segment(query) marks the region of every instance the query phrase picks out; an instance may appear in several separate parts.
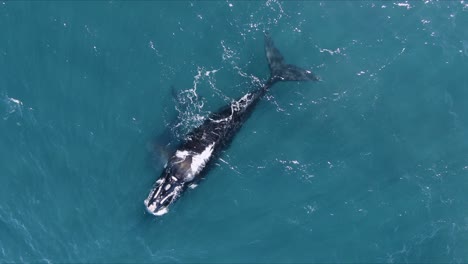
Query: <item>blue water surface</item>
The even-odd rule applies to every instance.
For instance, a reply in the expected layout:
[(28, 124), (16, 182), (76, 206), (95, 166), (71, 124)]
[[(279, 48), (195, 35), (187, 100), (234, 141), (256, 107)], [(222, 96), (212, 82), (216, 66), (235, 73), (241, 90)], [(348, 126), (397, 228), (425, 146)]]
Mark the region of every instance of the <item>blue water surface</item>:
[[(5, 1), (0, 5), (0, 262), (74, 262), (260, 262), (377, 262), (382, 263), (428, 262), (468, 263), (468, 30), (468, 3), (464, 1), (270, 1)], [(206, 178), (196, 189), (190, 190), (160, 219), (146, 213), (143, 202), (162, 169), (166, 153), (157, 146), (174, 144), (211, 112), (260, 85), (270, 76), (263, 49), (263, 33), (269, 31), (287, 61), (314, 71), (323, 81), (312, 83), (281, 83), (276, 85), (261, 102), (229, 147), (213, 165)]]

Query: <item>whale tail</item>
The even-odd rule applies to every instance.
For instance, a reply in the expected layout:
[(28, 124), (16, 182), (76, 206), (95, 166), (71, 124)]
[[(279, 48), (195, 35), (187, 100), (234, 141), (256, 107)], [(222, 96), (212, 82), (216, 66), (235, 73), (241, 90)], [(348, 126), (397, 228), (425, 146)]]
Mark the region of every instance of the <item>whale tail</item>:
[(275, 46), (273, 41), (268, 33), (265, 33), (265, 49), (266, 55), (270, 70), (270, 82), (283, 81), (317, 81), (320, 79), (309, 70), (303, 69), (297, 66), (290, 64), (286, 64), (283, 57), (280, 52)]

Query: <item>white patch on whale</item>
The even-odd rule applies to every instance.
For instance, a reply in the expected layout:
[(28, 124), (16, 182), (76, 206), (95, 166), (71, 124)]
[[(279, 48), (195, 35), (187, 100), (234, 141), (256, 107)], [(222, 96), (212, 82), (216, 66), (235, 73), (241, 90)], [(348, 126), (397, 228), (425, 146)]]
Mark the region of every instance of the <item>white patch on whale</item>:
[(203, 152), (197, 155), (192, 156), (192, 161), (191, 166), (192, 174), (194, 175), (200, 172), (204, 167), (210, 158), (214, 148), (215, 143), (213, 143), (207, 147)]
[(176, 157), (181, 159), (183, 160), (189, 155), (191, 154), (187, 151), (186, 150), (182, 151), (178, 150), (175, 155), (176, 155)]
[(232, 113), (229, 117), (217, 120), (213, 119), (210, 118), (211, 121), (217, 123), (225, 122), (229, 122), (232, 118)]
[(155, 212), (153, 211), (152, 213), (157, 216), (160, 216), (166, 214), (168, 212), (168, 208), (166, 207), (162, 209)]

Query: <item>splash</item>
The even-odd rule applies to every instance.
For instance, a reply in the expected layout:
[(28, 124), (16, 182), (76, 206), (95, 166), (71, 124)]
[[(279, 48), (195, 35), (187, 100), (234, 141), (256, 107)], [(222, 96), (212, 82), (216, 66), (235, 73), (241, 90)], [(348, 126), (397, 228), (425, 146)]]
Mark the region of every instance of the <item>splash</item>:
[(3, 108), (0, 112), (1, 113), (4, 120), (8, 120), (10, 117), (15, 115), (21, 117), (23, 116), (23, 102), (18, 99), (12, 98), (5, 94), (1, 98), (1, 107)]
[(410, 9), (413, 7), (407, 2), (409, 1), (404, 1), (406, 2), (395, 3), (393, 4), (399, 7), (404, 7), (409, 10)]
[(315, 172), (313, 166), (313, 164), (302, 163), (297, 160), (283, 160), (277, 157), (276, 161), (281, 164), (282, 164), (284, 172), (288, 174), (295, 175), (299, 175), (300, 179), (304, 181), (310, 183), (315, 176)]
[(230, 60), (234, 58), (240, 59), (237, 57), (233, 57), (238, 54), (232, 49), (226, 45), (224, 40), (222, 40), (221, 43), (222, 49), (223, 47), (223, 52), (222, 57), (223, 61)]
[[(338, 48), (334, 50), (326, 49), (319, 48), (319, 50), (321, 53), (326, 52), (327, 52), (331, 55), (337, 54), (341, 54), (341, 50), (342, 51), (340, 48)], [(345, 49), (344, 47), (343, 50)]]

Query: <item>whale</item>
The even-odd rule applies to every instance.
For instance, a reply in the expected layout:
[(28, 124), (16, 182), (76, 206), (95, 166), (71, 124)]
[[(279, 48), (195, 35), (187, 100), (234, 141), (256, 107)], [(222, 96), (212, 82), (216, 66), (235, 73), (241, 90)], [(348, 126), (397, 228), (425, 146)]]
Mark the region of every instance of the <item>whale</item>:
[(214, 112), (208, 115), (201, 125), (189, 132), (169, 158), (159, 178), (154, 185), (144, 203), (147, 211), (152, 215), (159, 216), (166, 214), (173, 203), (190, 187), (196, 186), (204, 176), (206, 170), (209, 164), (214, 162), (219, 156), (220, 152), (226, 149), (232, 141), (235, 135), (254, 110), (256, 106), (274, 84), (283, 81), (316, 81), (320, 79), (311, 71), (292, 64), (287, 64), (268, 33), (265, 33), (264, 40), (265, 52), (270, 72), (270, 75), (266, 82), (247, 94)]

